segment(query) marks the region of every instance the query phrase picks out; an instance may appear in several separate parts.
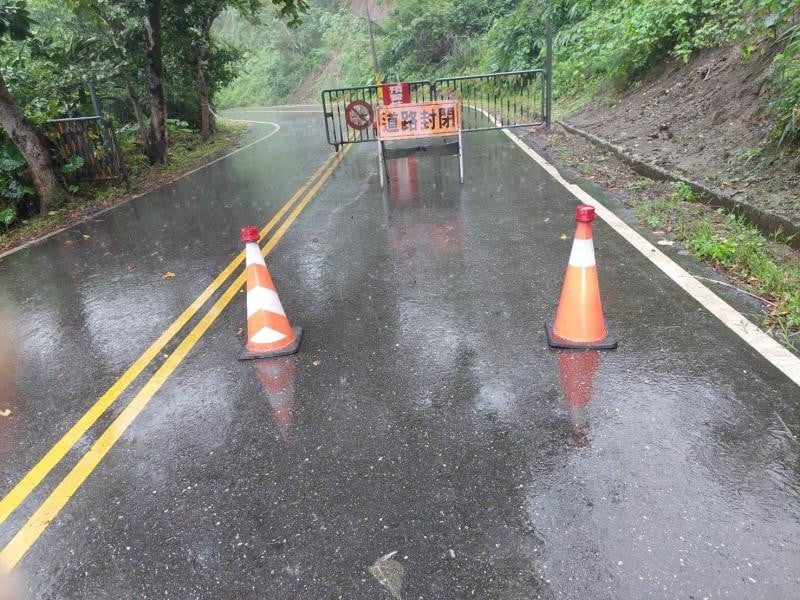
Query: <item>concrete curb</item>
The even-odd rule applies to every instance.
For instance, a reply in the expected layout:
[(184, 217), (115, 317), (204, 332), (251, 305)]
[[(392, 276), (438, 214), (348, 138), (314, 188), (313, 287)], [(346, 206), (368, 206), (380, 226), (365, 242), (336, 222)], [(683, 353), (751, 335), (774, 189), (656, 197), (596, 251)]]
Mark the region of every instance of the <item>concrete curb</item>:
[(768, 213), (750, 204), (735, 199), (730, 195), (720, 190), (692, 180), (647, 162), (626, 148), (614, 144), (595, 135), (559, 120), (555, 122), (569, 132), (587, 139), (595, 145), (609, 151), (626, 163), (635, 171), (641, 175), (655, 180), (668, 181), (681, 181), (690, 187), (692, 191), (708, 198), (710, 205), (727, 209), (738, 214), (742, 214), (759, 228), (765, 235), (780, 233), (791, 237), (789, 245), (796, 249), (800, 249), (800, 226), (782, 217)]

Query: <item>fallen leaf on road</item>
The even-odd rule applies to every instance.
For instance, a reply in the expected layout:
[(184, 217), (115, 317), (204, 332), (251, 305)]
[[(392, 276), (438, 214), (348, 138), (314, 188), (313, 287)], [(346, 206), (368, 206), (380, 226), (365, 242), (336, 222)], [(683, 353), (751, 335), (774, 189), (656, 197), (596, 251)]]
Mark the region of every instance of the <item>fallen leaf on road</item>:
[(127, 268), (128, 271), (131, 272), (137, 269), (136, 265), (128, 265)]
[(236, 334), (238, 336), (242, 334), (243, 332), (243, 328), (240, 327), (237, 331)]
[(176, 277), (175, 273), (168, 271), (163, 274), (163, 279), (172, 279)]
[(670, 240), (658, 240), (657, 244), (663, 246), (670, 246), (674, 245), (674, 241)]
[(314, 360), (311, 365), (318, 366), (320, 365), (320, 361), (318, 360)]
[(369, 569), (370, 574), (390, 593), (393, 598), (400, 600), (402, 597), (401, 593), (403, 584), (404, 570), (403, 566), (397, 561), (391, 558), (396, 554), (396, 550), (378, 559)]
[(91, 238), (91, 236), (87, 234), (83, 234), (82, 237), (85, 241), (86, 240)]
[(565, 234), (561, 234), (560, 239), (563, 240), (567, 240), (567, 235)]
[(4, 409), (6, 410), (0, 411), (0, 417), (8, 417), (12, 414), (11, 413), (10, 409)]

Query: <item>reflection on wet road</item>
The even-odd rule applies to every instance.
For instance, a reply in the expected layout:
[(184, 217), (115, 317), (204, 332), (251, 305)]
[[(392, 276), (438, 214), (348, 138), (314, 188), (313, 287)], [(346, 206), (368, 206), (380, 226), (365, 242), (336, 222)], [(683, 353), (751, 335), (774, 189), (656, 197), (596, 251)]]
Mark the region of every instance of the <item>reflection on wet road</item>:
[[(614, 351), (551, 351), (541, 324), (553, 315), (569, 253), (575, 200), (498, 132), (467, 136), (465, 184), (458, 184), (457, 158), (421, 155), (389, 162), (389, 184), (381, 191), (373, 147), (359, 144), (333, 169), (266, 259), (289, 318), (306, 329), (299, 355), (240, 363), (245, 295), (237, 293), (194, 345), (25, 554), (15, 571), (32, 598), (330, 598), (791, 598), (800, 582), (800, 449), (788, 430), (800, 426), (798, 388), (600, 222), (593, 234), (606, 316), (623, 343)], [(0, 260), (0, 275), (17, 352), (16, 396), (0, 403), (13, 417), (0, 419), (0, 468), (5, 494), (240, 251), (238, 227), (266, 223), (327, 159), (319, 114), (268, 114), (282, 129), (272, 139), (41, 244)], [(0, 527), (0, 543), (5, 547), (167, 358), (160, 355)], [(222, 293), (215, 294), (162, 354), (170, 355)]]

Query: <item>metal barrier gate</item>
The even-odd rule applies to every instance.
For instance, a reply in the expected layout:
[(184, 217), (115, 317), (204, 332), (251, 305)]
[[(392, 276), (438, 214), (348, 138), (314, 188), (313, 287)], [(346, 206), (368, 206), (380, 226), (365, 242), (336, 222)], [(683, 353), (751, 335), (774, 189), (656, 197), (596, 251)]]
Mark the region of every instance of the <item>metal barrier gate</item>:
[[(410, 103), (443, 100), (457, 100), (460, 104), (463, 132), (480, 131), (491, 129), (542, 126), (548, 121), (546, 97), (547, 79), (545, 69), (443, 78), (431, 82), (423, 81), (409, 82), (407, 92)], [(342, 144), (379, 141), (375, 120), (382, 98), (382, 86), (366, 86), (334, 89), (322, 91), (322, 99), (327, 141), (338, 150)]]
[(546, 84), (545, 71), (537, 69), (524, 71), (499, 73), (487, 75), (464, 76), (438, 79), (433, 84), (437, 99), (460, 100), (462, 120), (462, 131), (466, 132), (502, 128), (527, 127), (544, 125), (546, 120), (545, 109), (545, 98)]
[[(335, 146), (337, 151), (339, 146), (347, 143), (370, 142), (377, 141), (377, 133), (374, 123), (381, 97), (381, 87), (376, 85), (325, 90), (322, 94), (323, 109), (325, 117), (326, 134), (328, 143)], [(423, 102), (435, 99), (431, 82), (418, 81), (408, 83), (411, 102)]]
[(49, 120), (43, 126), (44, 135), (54, 148), (61, 162), (65, 163), (73, 156), (80, 156), (83, 160), (82, 166), (66, 176), (71, 181), (93, 181), (122, 179), (126, 177), (126, 172), (111, 121), (101, 116)]

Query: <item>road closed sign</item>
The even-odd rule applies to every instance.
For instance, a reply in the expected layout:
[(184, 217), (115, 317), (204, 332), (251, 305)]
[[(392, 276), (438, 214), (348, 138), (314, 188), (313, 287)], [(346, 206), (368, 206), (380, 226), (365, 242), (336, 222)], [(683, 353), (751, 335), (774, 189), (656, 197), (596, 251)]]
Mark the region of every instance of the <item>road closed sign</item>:
[(377, 136), (381, 141), (419, 138), (458, 134), (460, 129), (460, 118), (459, 103), (455, 101), (439, 101), (404, 104), (396, 106), (379, 106), (377, 112)]

